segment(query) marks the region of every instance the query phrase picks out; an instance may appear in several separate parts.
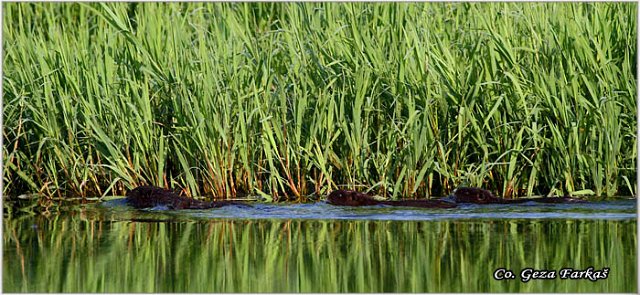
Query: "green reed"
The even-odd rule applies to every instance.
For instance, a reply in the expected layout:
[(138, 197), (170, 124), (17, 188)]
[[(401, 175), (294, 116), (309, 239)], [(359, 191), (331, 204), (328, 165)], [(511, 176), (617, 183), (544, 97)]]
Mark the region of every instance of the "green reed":
[(604, 196), (636, 194), (636, 3), (96, 3), (6, 3), (3, 42), (3, 121), (4, 195), (38, 192), (51, 196), (85, 196), (117, 194), (139, 184), (184, 188), (189, 195), (211, 195), (223, 198), (245, 194), (260, 195), (269, 199), (304, 199), (339, 187), (372, 191), (395, 198), (440, 196), (460, 185), (482, 186), (508, 196), (556, 193), (591, 193)]
[[(632, 292), (636, 291), (637, 268), (635, 262), (637, 241), (636, 221), (578, 220), (468, 220), (427, 222), (317, 220), (220, 220), (173, 222), (133, 222), (124, 214), (117, 214), (115, 219), (87, 215), (89, 211), (46, 217), (42, 216), (4, 220), (3, 292), (250, 292), (353, 292)], [(554, 270), (569, 267), (580, 269), (590, 266), (598, 269), (610, 267), (609, 278), (595, 282), (580, 280), (536, 280), (524, 283), (519, 280), (499, 281), (493, 279), (493, 272), (502, 266), (518, 273), (525, 267)]]

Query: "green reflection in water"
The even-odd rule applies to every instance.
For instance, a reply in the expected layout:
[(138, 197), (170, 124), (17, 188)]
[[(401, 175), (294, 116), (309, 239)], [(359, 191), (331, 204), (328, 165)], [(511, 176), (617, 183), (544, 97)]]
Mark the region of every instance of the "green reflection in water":
[[(19, 219), (4, 218), (3, 292), (442, 292), (636, 292), (636, 221), (574, 220), (455, 220), (427, 222), (311, 220), (224, 220), (168, 222), (95, 221), (80, 215), (59, 215), (54, 218), (34, 217)], [(584, 268), (610, 268), (609, 278), (595, 282), (576, 280), (497, 281), (491, 277), (495, 269), (505, 267), (518, 272), (525, 267), (557, 270), (563, 267)]]

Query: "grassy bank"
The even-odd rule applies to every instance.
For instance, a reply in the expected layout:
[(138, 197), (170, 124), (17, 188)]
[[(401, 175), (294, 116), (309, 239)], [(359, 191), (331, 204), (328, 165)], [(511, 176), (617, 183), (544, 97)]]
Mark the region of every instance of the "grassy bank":
[(3, 165), (4, 195), (32, 192), (64, 196), (90, 196), (120, 193), (136, 185), (147, 184), (185, 188), (190, 194), (229, 197), (247, 193), (282, 199), (300, 199), (338, 187), (364, 189), (396, 198), (438, 196), (462, 184), (485, 187), (508, 196), (591, 190), (597, 195), (636, 194), (636, 25), (636, 3), (385, 3), (229, 4), (207, 3), (119, 3), (97, 4), (51, 3), (3, 3)]

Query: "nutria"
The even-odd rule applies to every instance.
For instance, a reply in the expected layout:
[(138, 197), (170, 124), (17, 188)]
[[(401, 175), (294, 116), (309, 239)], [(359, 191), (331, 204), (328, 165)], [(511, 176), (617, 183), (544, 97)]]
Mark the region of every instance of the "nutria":
[(365, 206), (378, 205), (401, 206), (413, 207), (432, 208), (452, 208), (456, 207), (456, 204), (440, 200), (410, 200), (388, 201), (382, 201), (373, 199), (372, 197), (365, 194), (354, 191), (344, 190), (335, 190), (327, 198), (328, 204), (343, 206)]
[(456, 203), (492, 204), (510, 204), (530, 202), (549, 203), (581, 203), (586, 201), (574, 198), (566, 196), (549, 198), (547, 197), (536, 198), (516, 199), (509, 199), (499, 198), (492, 194), (490, 191), (478, 188), (470, 187), (461, 187), (454, 190), (452, 195), (453, 199)]
[(137, 209), (150, 208), (162, 206), (166, 207), (171, 210), (184, 209), (203, 209), (216, 208), (228, 205), (247, 205), (243, 203), (228, 201), (217, 201), (209, 202), (197, 200), (180, 196), (173, 191), (167, 189), (151, 186), (139, 186), (127, 193), (126, 196), (127, 203)]

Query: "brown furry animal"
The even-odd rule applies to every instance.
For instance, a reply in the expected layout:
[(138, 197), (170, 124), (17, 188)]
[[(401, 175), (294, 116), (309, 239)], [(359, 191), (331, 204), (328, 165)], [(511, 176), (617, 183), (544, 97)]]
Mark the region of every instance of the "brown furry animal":
[(228, 201), (216, 201), (210, 202), (197, 200), (180, 196), (176, 193), (170, 190), (152, 186), (140, 186), (130, 191), (126, 195), (127, 203), (133, 207), (138, 209), (151, 208), (161, 206), (166, 206), (169, 210), (188, 209), (203, 209), (216, 208), (228, 205), (247, 205), (243, 203)]
[(452, 195), (456, 203), (492, 204), (513, 204), (529, 202), (548, 203), (582, 203), (586, 201), (566, 196), (549, 198), (545, 197), (539, 198), (515, 199), (509, 199), (499, 198), (492, 194), (490, 191), (478, 188), (468, 187), (462, 187), (455, 189)]
[(346, 190), (335, 190), (326, 198), (329, 204), (341, 206), (365, 206), (378, 205), (401, 206), (411, 207), (432, 208), (452, 208), (456, 207), (456, 204), (440, 200), (409, 200), (387, 201), (381, 201), (373, 199), (372, 197), (365, 194), (354, 191)]

